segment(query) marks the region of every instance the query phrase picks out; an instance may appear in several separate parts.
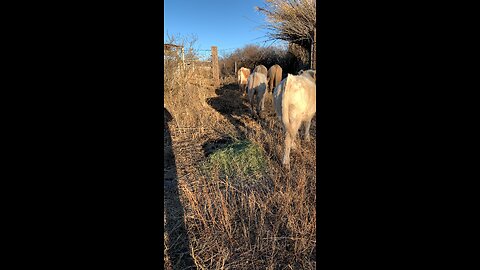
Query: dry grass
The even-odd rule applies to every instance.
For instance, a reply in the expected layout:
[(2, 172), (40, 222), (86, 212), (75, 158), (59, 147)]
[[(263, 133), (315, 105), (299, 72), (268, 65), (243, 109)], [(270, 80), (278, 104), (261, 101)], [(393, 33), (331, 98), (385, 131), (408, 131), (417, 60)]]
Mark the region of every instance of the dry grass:
[[(210, 80), (188, 70), (183, 73), (175, 73), (171, 65), (165, 71), (165, 106), (175, 119), (170, 124), (178, 191), (166, 189), (164, 196), (166, 211), (174, 214), (165, 213), (164, 269), (186, 269), (189, 264), (182, 262), (191, 256), (195, 268), (202, 269), (315, 269), (316, 263), (316, 174), (315, 119), (311, 128), (312, 142), (300, 141), (303, 149), (292, 151), (291, 170), (289, 175), (282, 169), (280, 160), (283, 153), (283, 134), (277, 119), (271, 116), (263, 120), (254, 120), (249, 113), (246, 99), (242, 97), (233, 83), (235, 78), (227, 78), (220, 89), (215, 89)], [(184, 235), (179, 234), (177, 229), (183, 222), (186, 230)], [(267, 98), (265, 106), (272, 111), (271, 94)], [(232, 163), (227, 172), (221, 164)], [(260, 166), (251, 165), (250, 161), (263, 164)], [(179, 197), (180, 204), (170, 203)], [(170, 226), (167, 219), (176, 220)], [(239, 142), (248, 145), (241, 149)], [(182, 207), (181, 211), (170, 207)], [(244, 170), (248, 163), (251, 168)], [(171, 215), (178, 215), (177, 220)]]

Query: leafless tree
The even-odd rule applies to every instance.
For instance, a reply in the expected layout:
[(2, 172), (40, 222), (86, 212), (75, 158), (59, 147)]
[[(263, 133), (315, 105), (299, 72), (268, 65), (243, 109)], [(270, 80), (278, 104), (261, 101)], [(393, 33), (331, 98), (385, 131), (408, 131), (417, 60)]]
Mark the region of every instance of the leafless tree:
[(256, 7), (257, 10), (265, 15), (267, 23), (263, 27), (269, 30), (268, 36), (273, 40), (278, 39), (299, 45), (309, 51), (314, 39), (314, 30), (316, 26), (316, 0), (265, 0), (265, 7)]

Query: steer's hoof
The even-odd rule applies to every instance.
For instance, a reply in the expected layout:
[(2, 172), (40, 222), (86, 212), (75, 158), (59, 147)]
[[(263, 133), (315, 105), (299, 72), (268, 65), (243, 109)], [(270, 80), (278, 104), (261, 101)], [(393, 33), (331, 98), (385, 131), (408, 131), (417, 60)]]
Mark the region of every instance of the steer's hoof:
[(294, 142), (292, 142), (291, 147), (292, 150), (297, 150), (297, 144)]
[(290, 170), (290, 163), (289, 159), (284, 158), (282, 162), (282, 164), (284, 168), (285, 169)]

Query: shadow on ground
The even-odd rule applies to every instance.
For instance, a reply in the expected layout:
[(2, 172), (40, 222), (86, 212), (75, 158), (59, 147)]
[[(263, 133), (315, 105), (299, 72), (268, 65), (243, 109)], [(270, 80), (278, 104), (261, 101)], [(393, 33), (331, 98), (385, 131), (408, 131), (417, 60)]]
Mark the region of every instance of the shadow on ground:
[[(206, 102), (213, 108), (226, 117), (231, 124), (235, 127), (237, 134), (237, 138), (241, 139), (245, 139), (247, 134), (253, 127), (245, 124), (253, 120), (262, 126), (262, 129), (270, 133), (273, 132), (278, 132), (278, 125), (273, 106), (273, 97), (271, 92), (266, 93), (265, 108), (261, 115), (261, 119), (252, 115), (249, 102), (247, 97), (242, 95), (242, 93), (236, 83), (231, 83), (223, 85), (215, 91), (218, 96), (213, 98), (208, 98)], [(220, 148), (225, 144), (229, 142), (228, 136), (225, 136), (219, 139), (206, 142), (203, 146), (205, 156), (207, 156), (216, 149)], [(238, 120), (240, 119), (245, 121)]]
[[(247, 96), (243, 96), (236, 83), (230, 83), (221, 86), (214, 91), (219, 96), (211, 98), (207, 98), (206, 102), (212, 107), (228, 119), (231, 123), (231, 124), (237, 128), (237, 132), (240, 138), (245, 137), (245, 131), (239, 127), (246, 128), (245, 124), (237, 118), (248, 118), (258, 120), (255, 116), (253, 118)], [(272, 93), (268, 92), (266, 98), (264, 115), (267, 117), (275, 116), (272, 103)]]
[(164, 210), (166, 222), (164, 226), (165, 231), (168, 235), (168, 255), (173, 270), (188, 269), (196, 269), (194, 262), (190, 253), (189, 240), (184, 220), (184, 208), (180, 200), (179, 195), (177, 171), (174, 152), (172, 146), (172, 140), (169, 125), (167, 123), (174, 119), (169, 112), (164, 107), (164, 194)]
[(250, 117), (250, 109), (244, 103), (244, 98), (236, 83), (229, 83), (231, 84), (226, 84), (215, 90), (217, 97), (207, 98), (206, 102), (213, 108), (226, 117), (229, 122), (236, 128), (238, 138), (244, 138), (246, 126), (243, 122), (236, 118)]
[(224, 135), (220, 138), (216, 139), (211, 139), (202, 144), (204, 155), (206, 157), (213, 153), (217, 150), (223, 148), (228, 145), (234, 142), (234, 140), (230, 137), (226, 135)]

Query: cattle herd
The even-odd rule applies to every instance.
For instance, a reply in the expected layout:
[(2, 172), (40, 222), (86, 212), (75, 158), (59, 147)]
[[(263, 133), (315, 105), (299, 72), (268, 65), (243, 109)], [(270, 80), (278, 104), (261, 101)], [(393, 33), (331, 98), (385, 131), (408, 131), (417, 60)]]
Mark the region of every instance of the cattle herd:
[(241, 67), (237, 74), (238, 85), (244, 96), (247, 94), (251, 107), (252, 115), (260, 115), (264, 108), (265, 95), (267, 91), (273, 94), (273, 103), (274, 109), (278, 118), (282, 123), (285, 131), (285, 139), (284, 154), (282, 163), (286, 168), (290, 168), (290, 149), (296, 147), (295, 140), (299, 129), (303, 122), (305, 131), (305, 141), (309, 140), (309, 131), (312, 119), (316, 112), (316, 70), (299, 71), (297, 75), (288, 74), (282, 81), (282, 68), (278, 65), (273, 65), (269, 70), (263, 65), (257, 65), (251, 74), (249, 68)]

